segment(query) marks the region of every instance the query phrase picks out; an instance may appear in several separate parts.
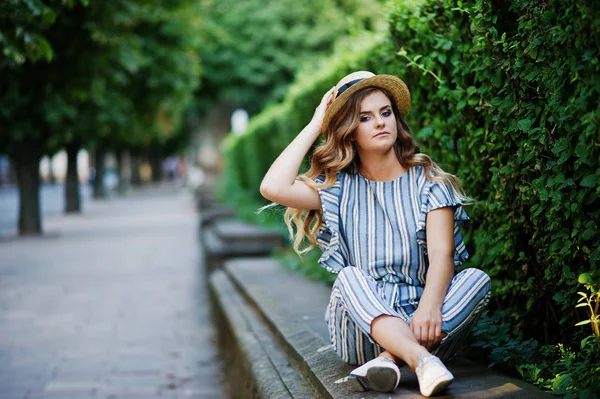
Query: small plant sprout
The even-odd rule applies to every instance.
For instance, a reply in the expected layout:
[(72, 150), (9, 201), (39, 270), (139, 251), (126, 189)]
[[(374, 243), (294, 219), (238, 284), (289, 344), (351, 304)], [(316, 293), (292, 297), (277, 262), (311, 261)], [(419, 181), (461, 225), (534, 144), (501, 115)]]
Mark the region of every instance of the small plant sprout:
[(600, 302), (600, 283), (594, 280), (590, 274), (591, 273), (584, 273), (579, 276), (578, 281), (590, 292), (577, 292), (581, 296), (576, 307), (586, 307), (588, 312), (589, 318), (576, 324), (576, 326), (580, 326), (588, 324), (591, 324), (592, 331), (596, 338), (600, 347), (600, 318), (599, 314)]

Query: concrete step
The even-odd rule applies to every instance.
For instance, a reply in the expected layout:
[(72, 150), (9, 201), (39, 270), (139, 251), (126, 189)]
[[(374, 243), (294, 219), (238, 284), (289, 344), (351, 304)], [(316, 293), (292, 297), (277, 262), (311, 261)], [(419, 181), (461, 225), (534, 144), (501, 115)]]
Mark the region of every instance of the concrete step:
[(287, 356), (278, 345), (275, 339), (257, 312), (238, 291), (231, 280), (223, 271), (217, 270), (211, 274), (209, 282), (220, 338), (221, 353), (225, 358), (226, 379), (229, 386), (231, 398), (292, 398), (307, 399), (316, 397), (314, 391), (304, 380), (302, 376), (290, 363)]
[(215, 206), (208, 209), (203, 210), (199, 215), (199, 226), (201, 229), (204, 228), (218, 220), (223, 219), (231, 218), (235, 217), (235, 208), (226, 207), (220, 206)]
[(285, 239), (280, 233), (272, 230), (266, 230), (247, 223), (229, 219), (220, 219), (213, 222), (210, 226), (203, 228), (202, 233), (202, 241), (203, 247), (207, 255), (224, 259), (229, 258), (247, 256), (260, 256), (264, 257), (277, 248), (281, 248), (285, 246)]
[[(421, 398), (416, 377), (406, 366), (401, 369), (402, 379), (399, 387), (391, 394), (384, 394), (373, 392), (359, 393), (351, 391), (345, 383), (335, 383), (347, 375), (353, 368), (344, 363), (333, 350), (329, 342), (327, 330), (323, 319), (325, 310), (329, 297), (330, 287), (318, 282), (310, 281), (298, 274), (285, 269), (274, 260), (265, 258), (245, 258), (226, 261), (224, 270), (231, 281), (249, 304), (257, 310), (268, 327), (289, 356), (290, 362), (294, 364), (308, 383), (315, 388), (317, 397), (354, 399), (365, 398), (381, 399), (398, 398)], [(438, 398), (546, 398), (550, 396), (532, 386), (514, 378), (509, 377), (488, 369), (466, 359), (457, 359), (447, 365), (456, 378), (454, 383)], [(224, 281), (222, 273), (219, 278)], [(278, 396), (261, 396), (275, 398)]]
[[(281, 233), (276, 231), (263, 229), (254, 225), (231, 219), (219, 217), (213, 219), (208, 223), (203, 226), (201, 233), (203, 250), (207, 266), (206, 270), (209, 271), (215, 270), (220, 268), (224, 260), (231, 258), (244, 257), (265, 257), (275, 249), (284, 247), (286, 242)], [(206, 211), (201, 214), (201, 220), (207, 217), (210, 219), (210, 212)], [(221, 216), (227, 215), (225, 210)]]

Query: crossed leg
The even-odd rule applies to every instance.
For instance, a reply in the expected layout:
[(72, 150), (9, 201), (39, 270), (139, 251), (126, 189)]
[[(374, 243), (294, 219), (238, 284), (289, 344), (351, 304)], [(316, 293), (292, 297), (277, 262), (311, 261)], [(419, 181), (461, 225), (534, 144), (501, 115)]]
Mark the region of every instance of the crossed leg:
[[(330, 300), (328, 320), (331, 341), (339, 356), (348, 364), (359, 365), (380, 356), (402, 359), (413, 371), (419, 358), (429, 352), (419, 344), (408, 326), (410, 315), (402, 311), (397, 311), (387, 304), (385, 298), (380, 295), (376, 281), (365, 272), (355, 267), (346, 267), (340, 273), (334, 284)], [(477, 269), (465, 269), (454, 277), (448, 290), (442, 309), (442, 331), (447, 335), (433, 352), (444, 361), (451, 359), (461, 347), (489, 300), (490, 279), (485, 273)]]

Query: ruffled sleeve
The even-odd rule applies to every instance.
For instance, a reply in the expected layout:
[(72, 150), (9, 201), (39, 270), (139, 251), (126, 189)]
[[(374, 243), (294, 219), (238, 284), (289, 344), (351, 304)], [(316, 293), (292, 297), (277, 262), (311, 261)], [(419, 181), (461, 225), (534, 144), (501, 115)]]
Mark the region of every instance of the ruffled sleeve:
[[(321, 199), (323, 218), (323, 223), (317, 234), (317, 241), (323, 252), (318, 262), (322, 266), (330, 272), (337, 273), (345, 267), (344, 259), (340, 247), (340, 219), (339, 208), (341, 193), (341, 183), (342, 175), (340, 172), (335, 183), (332, 187), (317, 190)], [(324, 176), (319, 176), (315, 181), (319, 183), (324, 183)]]
[(454, 260), (455, 266), (460, 266), (469, 256), (467, 251), (460, 231), (460, 227), (464, 221), (469, 220), (460, 200), (445, 183), (435, 183), (425, 180), (425, 184), (422, 191), (419, 218), (417, 226), (417, 241), (427, 255), (426, 228), (426, 217), (428, 212), (444, 207), (452, 207), (454, 211), (454, 237), (455, 247)]

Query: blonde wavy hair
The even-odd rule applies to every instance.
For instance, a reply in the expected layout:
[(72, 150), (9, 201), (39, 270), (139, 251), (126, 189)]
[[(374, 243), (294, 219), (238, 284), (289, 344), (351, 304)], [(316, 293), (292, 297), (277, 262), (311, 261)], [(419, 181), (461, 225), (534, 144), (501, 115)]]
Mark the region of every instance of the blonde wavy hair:
[[(360, 161), (357, 155), (352, 141), (360, 121), (361, 102), (367, 96), (376, 91), (382, 91), (391, 102), (392, 108), (397, 121), (397, 137), (394, 147), (395, 153), (401, 165), (407, 169), (413, 166), (420, 166), (424, 168), (426, 178), (431, 181), (446, 184), (462, 203), (467, 203), (471, 201), (464, 193), (460, 180), (455, 176), (445, 172), (428, 156), (421, 153), (418, 145), (411, 135), (408, 126), (400, 114), (392, 96), (384, 89), (373, 87), (367, 87), (355, 93), (348, 99), (346, 104), (332, 119), (327, 130), (322, 132), (324, 136), (324, 142), (316, 147), (311, 158), (310, 169), (304, 174), (297, 178), (315, 189), (323, 189), (331, 187), (336, 183), (337, 173), (353, 165), (358, 169)], [(318, 245), (316, 236), (323, 223), (323, 217), (322, 210), (303, 210), (288, 207), (284, 215), (284, 219), (293, 242), (293, 248), (300, 255), (309, 251)], [(320, 176), (324, 176), (324, 182), (320, 184), (314, 180)], [(305, 239), (309, 240), (309, 245), (302, 248)]]

